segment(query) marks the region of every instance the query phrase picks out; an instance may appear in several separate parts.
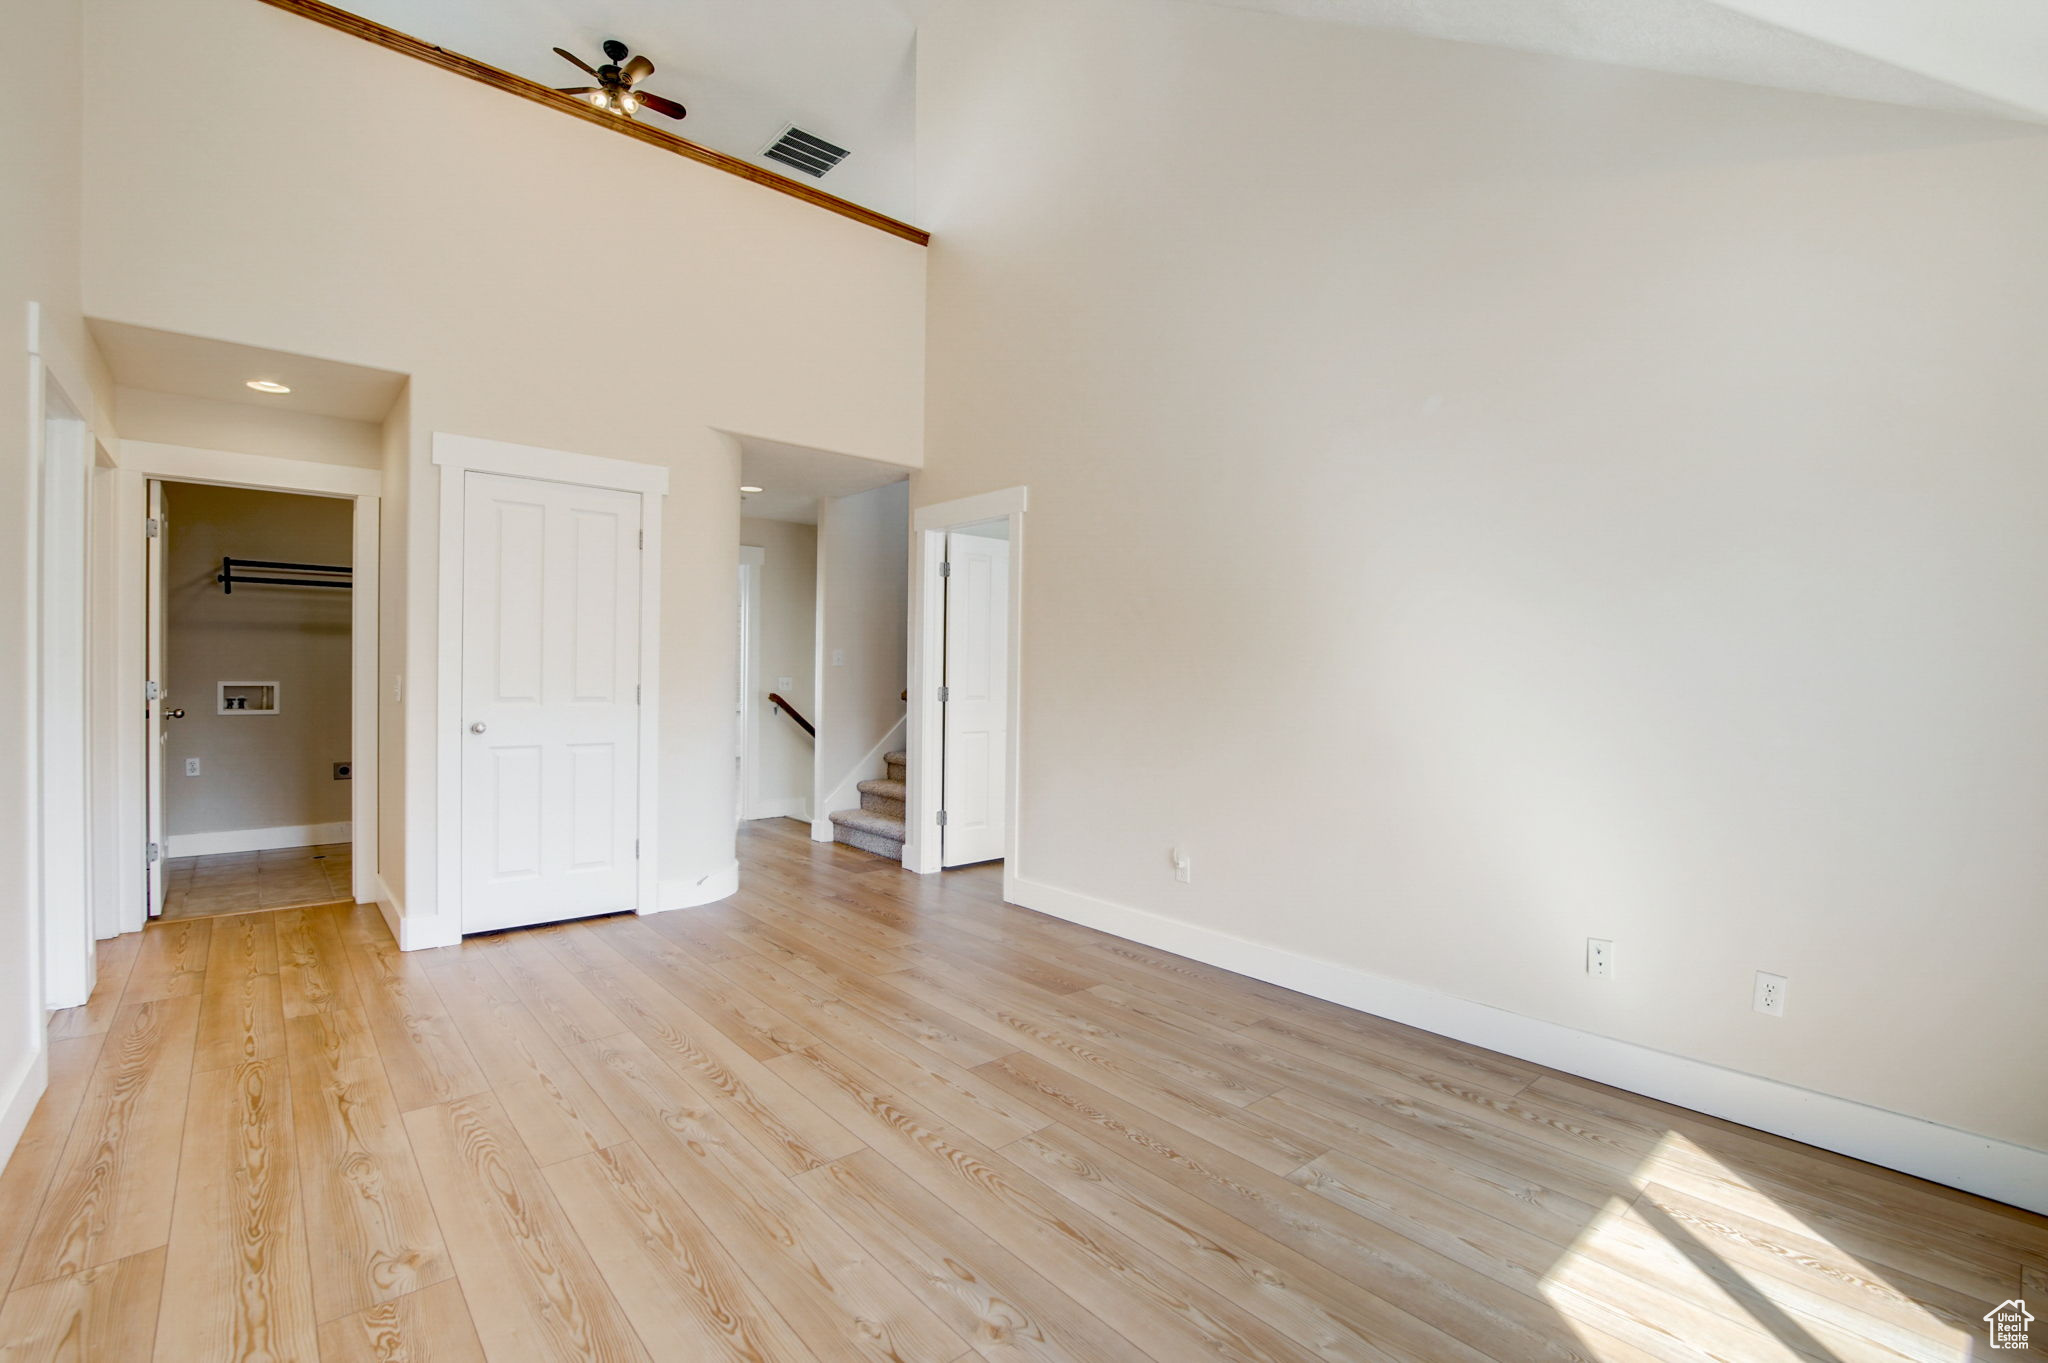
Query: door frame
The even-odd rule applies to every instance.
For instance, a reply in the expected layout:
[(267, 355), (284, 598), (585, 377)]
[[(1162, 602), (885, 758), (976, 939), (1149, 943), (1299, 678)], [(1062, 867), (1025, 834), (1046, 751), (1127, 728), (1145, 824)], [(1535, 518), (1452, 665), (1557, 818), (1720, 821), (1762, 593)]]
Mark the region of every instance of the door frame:
[(670, 476), (662, 466), (435, 431), (432, 438), (432, 461), (439, 469), (438, 652), (434, 683), (436, 723), (435, 916), (443, 928), (429, 945), (452, 944), (462, 934), (462, 621), (467, 473), (474, 472), (603, 489), (637, 495), (640, 500), (641, 563), (638, 768), (638, 858), (634, 909), (642, 915), (658, 911), (658, 761), (661, 517)]
[(147, 642), (141, 631), (126, 629), (127, 592), (146, 575), (147, 542), (135, 529), (147, 520), (146, 480), (129, 476), (120, 468), (114, 453), (103, 444), (93, 473), (95, 573), (90, 730), (93, 766), (94, 935), (102, 940), (135, 930), (131, 905), (147, 905), (150, 887), (146, 857), (135, 853), (131, 831), (148, 838), (143, 812), (147, 799), (147, 721), (133, 688), (136, 675), (148, 676)]
[(760, 759), (762, 706), (758, 703), (763, 657), (761, 614), (766, 553), (763, 547), (741, 545), (738, 556), (741, 621), (739, 656), (739, 775), (736, 805), (738, 822), (745, 822), (760, 816), (758, 765)]
[(913, 508), (910, 596), (911, 616), (907, 731), (908, 793), (903, 868), (923, 875), (942, 871), (941, 838), (935, 822), (942, 793), (943, 715), (936, 696), (944, 670), (944, 596), (940, 576), (947, 532), (968, 525), (1000, 519), (1007, 520), (1010, 555), (1008, 614), (1007, 778), (1003, 880), (1005, 900), (1021, 873), (1020, 829), (1022, 614), (1025, 525), (1029, 488), (1018, 486), (960, 499)]
[[(163, 684), (168, 675), (168, 538), (170, 531), (164, 480), (148, 478), (139, 480), (145, 529), (141, 575), (145, 584), (142, 674), (159, 682), (154, 694), (146, 696), (139, 738), (144, 753), (142, 802), (145, 818), (144, 839), (157, 849), (143, 867), (143, 894), (148, 918), (163, 915), (169, 856), (166, 802), (168, 791), (164, 744)], [(123, 539), (134, 540), (132, 520)], [(116, 918), (124, 924), (128, 915), (121, 912)]]
[[(89, 788), (94, 763), (91, 670), (93, 659), (92, 587), (95, 442), (88, 407), (38, 350), (30, 355), (27, 581), (31, 643), (26, 688), (25, 756), (27, 760), (29, 832), (25, 847), (32, 926), (31, 949), (38, 1007), (49, 1010), (83, 1004), (91, 992), (96, 972), (92, 821)], [(50, 623), (61, 611), (76, 615), (75, 655), (68, 659), (79, 689), (65, 714), (50, 706)], [(67, 464), (74, 498), (70, 505), (52, 508), (50, 475), (60, 462)], [(52, 553), (62, 553), (77, 572), (70, 582), (52, 572)], [(72, 805), (73, 818), (51, 817), (51, 805)], [(52, 524), (51, 511), (63, 512), (63, 524)]]
[[(381, 470), (142, 441), (121, 440), (111, 493), (117, 506), (147, 509), (150, 481), (190, 483), (343, 499), (352, 502), (350, 723), (352, 896), (357, 903), (378, 902), (378, 746)], [(147, 869), (147, 755), (146, 740), (129, 752), (116, 751), (115, 766), (131, 774), (119, 786), (122, 863)], [(121, 677), (113, 688), (114, 714), (99, 714), (95, 741), (119, 745), (136, 734), (131, 699), (143, 697), (148, 679), (147, 650), (138, 646), (112, 660)], [(140, 573), (125, 574), (117, 589), (117, 628), (122, 637), (141, 641), (146, 630), (148, 580)], [(119, 905), (120, 932), (138, 931), (147, 920), (147, 906), (139, 896)], [(139, 544), (146, 531), (139, 517), (129, 525)]]

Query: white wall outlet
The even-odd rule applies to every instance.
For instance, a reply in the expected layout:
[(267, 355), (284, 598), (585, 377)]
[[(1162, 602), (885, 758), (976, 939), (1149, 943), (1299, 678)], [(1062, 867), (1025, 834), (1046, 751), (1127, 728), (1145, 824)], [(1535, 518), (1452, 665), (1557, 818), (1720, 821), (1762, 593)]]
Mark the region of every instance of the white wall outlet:
[(1185, 884), (1191, 884), (1192, 877), (1191, 858), (1179, 848), (1172, 848), (1170, 852), (1171, 863), (1176, 881)]
[(777, 690), (785, 692), (794, 688), (794, 678), (785, 676), (776, 678)]
[(835, 649), (831, 651), (831, 665), (835, 667), (844, 667), (846, 661), (844, 649)]
[(402, 703), (403, 697), (403, 679), (402, 674), (393, 674), (391, 680), (391, 699), (394, 704)]
[(185, 761), (185, 775), (189, 777), (195, 777), (200, 775), (202, 770), (202, 763), (199, 757), (188, 757)]
[(1753, 1005), (1755, 1011), (1772, 1016), (1783, 1016), (1788, 983), (1786, 977), (1758, 970), (1755, 975)]
[(1588, 938), (1586, 944), (1586, 973), (1598, 977), (1611, 977), (1614, 972), (1614, 944), (1610, 939)]

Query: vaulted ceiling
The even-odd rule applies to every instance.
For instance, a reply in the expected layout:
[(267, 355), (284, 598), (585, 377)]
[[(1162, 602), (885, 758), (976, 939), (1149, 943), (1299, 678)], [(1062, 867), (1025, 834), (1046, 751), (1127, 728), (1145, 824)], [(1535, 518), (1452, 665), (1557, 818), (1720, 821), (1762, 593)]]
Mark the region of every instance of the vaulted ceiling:
[[(760, 152), (790, 124), (851, 150), (850, 157), (817, 183), (827, 191), (897, 216), (915, 219), (914, 60), (917, 25), (942, 8), (980, 0), (345, 0), (348, 8), (419, 37), (551, 85), (585, 84), (584, 76), (549, 50), (558, 44), (592, 60), (606, 38), (619, 38), (658, 64), (645, 88), (685, 103), (691, 115), (674, 129), (702, 144), (762, 163)], [(2048, 122), (2048, 0), (1149, 0), (1169, 4), (1214, 4), (1840, 97)]]
[(690, 114), (679, 124), (643, 112), (641, 121), (671, 129), (696, 142), (780, 170), (758, 154), (792, 124), (849, 150), (851, 155), (815, 184), (832, 193), (904, 219), (913, 215), (914, 22), (893, 0), (476, 0), (337, 0), (343, 7), (417, 37), (554, 87), (588, 85), (589, 78), (549, 50), (560, 45), (596, 65), (603, 40), (616, 37), (657, 64), (644, 88), (685, 104)]
[(1703, 77), (1889, 103), (2048, 122), (2048, 4), (2040, 0), (1204, 0), (1211, 3)]

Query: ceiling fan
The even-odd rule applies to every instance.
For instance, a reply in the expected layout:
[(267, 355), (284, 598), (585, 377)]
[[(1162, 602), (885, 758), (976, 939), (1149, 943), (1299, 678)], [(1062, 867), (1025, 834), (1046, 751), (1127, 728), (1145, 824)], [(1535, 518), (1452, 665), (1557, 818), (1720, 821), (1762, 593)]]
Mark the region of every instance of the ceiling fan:
[(595, 68), (560, 46), (552, 51), (598, 80), (597, 86), (558, 88), (558, 92), (582, 97), (598, 108), (629, 119), (642, 106), (675, 119), (685, 118), (687, 111), (683, 105), (663, 97), (639, 91), (636, 86), (655, 71), (654, 63), (643, 55), (629, 57), (629, 48), (618, 40), (606, 40), (602, 47), (608, 63)]

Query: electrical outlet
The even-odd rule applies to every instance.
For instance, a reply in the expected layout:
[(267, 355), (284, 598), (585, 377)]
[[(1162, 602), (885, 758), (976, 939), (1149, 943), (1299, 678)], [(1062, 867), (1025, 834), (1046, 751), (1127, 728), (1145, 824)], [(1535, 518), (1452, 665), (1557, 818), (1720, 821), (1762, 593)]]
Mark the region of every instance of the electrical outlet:
[(1588, 938), (1586, 945), (1586, 972), (1590, 975), (1604, 978), (1613, 976), (1614, 964), (1614, 943), (1608, 939)]
[(846, 658), (844, 649), (835, 649), (831, 651), (831, 665), (835, 667), (840, 667), (845, 666)]
[(1176, 881), (1185, 884), (1191, 884), (1192, 876), (1191, 860), (1186, 853), (1176, 847), (1169, 851)]
[(201, 775), (202, 769), (201, 759), (197, 757), (188, 757), (185, 761), (185, 776), (194, 777)]
[(1772, 1016), (1783, 1016), (1788, 985), (1786, 977), (1758, 970), (1755, 975), (1753, 1005), (1755, 1011)]
[(403, 679), (402, 674), (393, 674), (391, 679), (392, 703), (397, 704), (403, 702)]

